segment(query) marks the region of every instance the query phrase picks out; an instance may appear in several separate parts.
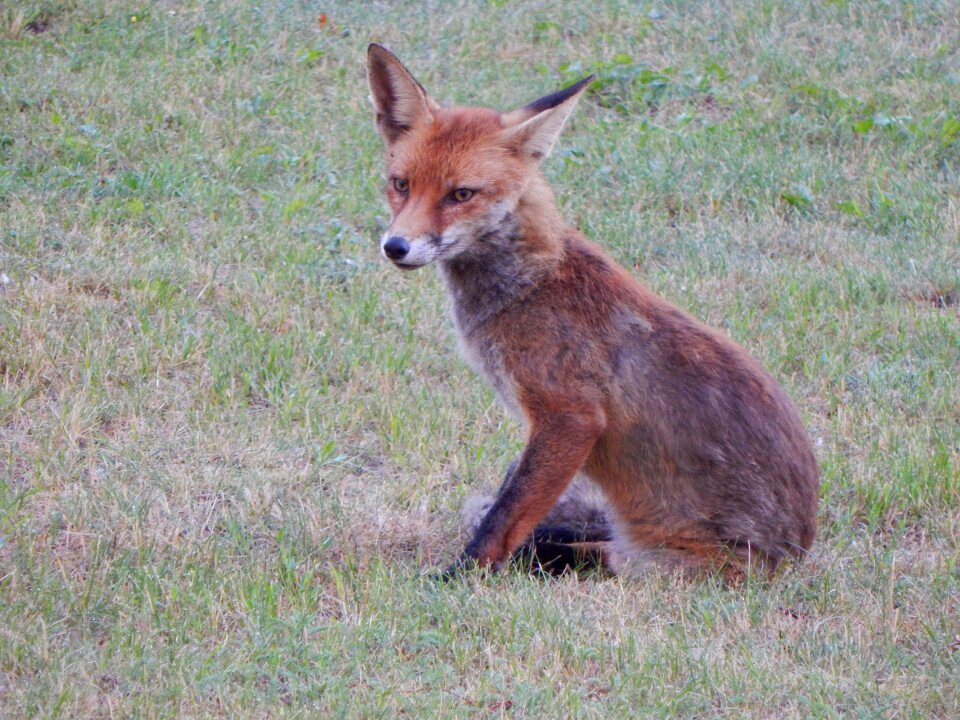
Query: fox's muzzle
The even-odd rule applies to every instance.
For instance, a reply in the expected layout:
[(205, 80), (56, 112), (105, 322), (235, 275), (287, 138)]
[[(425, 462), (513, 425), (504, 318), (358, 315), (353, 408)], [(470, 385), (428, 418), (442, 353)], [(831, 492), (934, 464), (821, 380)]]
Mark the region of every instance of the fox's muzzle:
[(443, 249), (441, 236), (431, 233), (425, 233), (411, 236), (404, 234), (393, 234), (389, 229), (381, 240), (381, 251), (384, 257), (390, 260), (400, 269), (409, 270), (421, 267), (434, 261), (440, 254)]

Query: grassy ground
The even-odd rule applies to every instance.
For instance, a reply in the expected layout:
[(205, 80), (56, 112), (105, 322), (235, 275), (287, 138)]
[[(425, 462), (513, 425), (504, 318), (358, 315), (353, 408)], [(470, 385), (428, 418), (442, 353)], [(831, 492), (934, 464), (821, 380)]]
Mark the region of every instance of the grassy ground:
[[(299, 1), (0, 0), (0, 715), (7, 717), (562, 717), (947, 718), (960, 716), (960, 17), (955, 2), (786, 1), (352, 4)], [(365, 45), (374, 39), (393, 47), (439, 100), (511, 108), (592, 70), (602, 75), (546, 167), (568, 216), (655, 290), (729, 333), (763, 360), (797, 400), (815, 440), (824, 473), (819, 538), (811, 559), (772, 582), (733, 589), (654, 576), (642, 581), (586, 577), (543, 581), (512, 573), (438, 587), (421, 576), (459, 550), (458, 509), (469, 491), (494, 484), (519, 447), (520, 431), (456, 355), (440, 286), (432, 270), (401, 276), (378, 259), (376, 239), (385, 226), (380, 159), (364, 81)]]

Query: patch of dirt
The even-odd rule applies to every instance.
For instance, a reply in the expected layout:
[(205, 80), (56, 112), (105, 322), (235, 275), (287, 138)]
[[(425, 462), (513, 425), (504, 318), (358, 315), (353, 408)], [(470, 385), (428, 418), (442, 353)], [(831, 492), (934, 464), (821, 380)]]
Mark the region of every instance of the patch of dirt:
[(41, 11), (24, 26), (26, 30), (36, 35), (42, 34), (50, 29), (53, 21), (53, 17), (51, 13), (45, 11)]
[(931, 304), (937, 308), (946, 308), (956, 306), (960, 303), (960, 286), (954, 286), (951, 288), (941, 288), (930, 286), (919, 291), (912, 295), (914, 299)]
[(73, 282), (69, 283), (69, 289), (76, 293), (88, 295), (101, 298), (115, 298), (116, 294), (113, 288), (108, 284), (100, 281), (92, 280), (85, 280), (83, 281)]

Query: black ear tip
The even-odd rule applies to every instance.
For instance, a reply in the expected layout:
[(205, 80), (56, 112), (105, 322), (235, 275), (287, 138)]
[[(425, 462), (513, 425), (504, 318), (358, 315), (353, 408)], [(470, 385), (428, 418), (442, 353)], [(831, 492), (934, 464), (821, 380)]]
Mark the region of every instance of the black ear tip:
[(573, 87), (577, 89), (583, 88), (587, 86), (597, 79), (597, 74), (591, 74), (586, 77), (575, 83)]
[(586, 86), (596, 78), (596, 74), (592, 74), (558, 91), (534, 101), (526, 106), (525, 109), (530, 112), (537, 113), (551, 109), (581, 92)]

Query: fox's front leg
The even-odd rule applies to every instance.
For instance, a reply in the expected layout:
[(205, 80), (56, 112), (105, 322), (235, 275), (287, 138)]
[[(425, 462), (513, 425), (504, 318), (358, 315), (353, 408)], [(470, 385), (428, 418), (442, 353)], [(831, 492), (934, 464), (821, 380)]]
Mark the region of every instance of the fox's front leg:
[(601, 412), (568, 412), (549, 414), (541, 421), (532, 423), (527, 445), (518, 460), (508, 473), (496, 499), (479, 526), (475, 536), (467, 546), (458, 566), (472, 562), (497, 570), (527, 538), (540, 521), (551, 509), (584, 463), (604, 428), (604, 421)]

